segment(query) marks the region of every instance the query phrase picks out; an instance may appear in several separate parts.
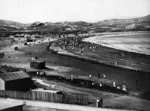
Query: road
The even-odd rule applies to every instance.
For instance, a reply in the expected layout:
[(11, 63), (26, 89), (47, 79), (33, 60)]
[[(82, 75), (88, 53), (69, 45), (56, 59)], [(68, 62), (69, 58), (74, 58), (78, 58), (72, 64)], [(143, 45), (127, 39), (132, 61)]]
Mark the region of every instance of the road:
[(42, 107), (45, 108), (43, 107), (54, 109), (65, 110), (69, 111), (67, 110), (72, 111), (130, 111), (128, 110), (113, 109), (103, 108), (90, 107), (75, 105), (63, 104), (59, 103), (45, 102), (38, 101), (24, 100), (14, 99), (6, 98), (8, 99), (2, 98), (0, 98), (0, 103), (8, 101), (10, 104), (10, 102), (15, 103), (22, 103), (24, 104), (25, 102), (25, 106), (27, 105), (35, 107), (34, 106)]

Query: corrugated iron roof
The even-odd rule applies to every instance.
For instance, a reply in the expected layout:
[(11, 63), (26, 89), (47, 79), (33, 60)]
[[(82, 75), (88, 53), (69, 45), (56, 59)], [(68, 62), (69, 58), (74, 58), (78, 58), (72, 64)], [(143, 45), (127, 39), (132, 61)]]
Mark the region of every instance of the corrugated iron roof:
[(26, 73), (22, 71), (18, 71), (16, 72), (2, 73), (0, 74), (0, 78), (4, 80), (5, 81), (17, 80), (18, 79), (30, 78), (30, 76)]

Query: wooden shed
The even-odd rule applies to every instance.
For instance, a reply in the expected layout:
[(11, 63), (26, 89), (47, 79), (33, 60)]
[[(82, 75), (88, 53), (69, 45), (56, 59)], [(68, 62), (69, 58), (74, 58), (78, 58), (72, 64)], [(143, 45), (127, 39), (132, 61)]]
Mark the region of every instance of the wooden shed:
[(14, 50), (18, 50), (20, 49), (16, 46), (15, 48), (14, 46)]
[(33, 81), (32, 81), (30, 76), (26, 73), (22, 71), (18, 71), (16, 72), (0, 73), (0, 90), (5, 90), (20, 91), (30, 91), (30, 90), (33, 86)]
[(23, 111), (23, 104), (19, 102), (14, 102), (7, 100), (0, 100), (0, 104), (1, 102), (0, 107), (0, 111)]
[(1, 53), (0, 51), (0, 58), (3, 58), (5, 56), (4, 52)]
[(45, 61), (31, 61), (30, 63), (30, 67), (36, 69), (44, 69), (45, 67)]

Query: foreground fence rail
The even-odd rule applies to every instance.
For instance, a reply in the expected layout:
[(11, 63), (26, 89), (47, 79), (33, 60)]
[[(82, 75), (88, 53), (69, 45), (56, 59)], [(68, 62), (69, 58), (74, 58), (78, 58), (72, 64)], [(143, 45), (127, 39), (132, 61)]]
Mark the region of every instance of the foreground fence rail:
[(78, 94), (61, 94), (46, 92), (34, 91), (26, 92), (10, 91), (0, 90), (0, 97), (10, 98), (19, 99), (35, 100), (41, 101), (54, 102), (64, 103), (73, 104), (77, 104), (84, 105), (88, 104), (88, 97), (84, 95)]

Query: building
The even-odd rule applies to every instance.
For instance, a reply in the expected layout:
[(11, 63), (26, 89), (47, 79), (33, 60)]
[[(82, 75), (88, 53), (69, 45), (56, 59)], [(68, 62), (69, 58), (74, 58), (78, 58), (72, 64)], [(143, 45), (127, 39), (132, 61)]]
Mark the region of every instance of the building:
[(33, 40), (28, 38), (26, 42), (33, 42)]
[(45, 61), (31, 61), (30, 63), (30, 67), (36, 69), (44, 69), (45, 67)]
[(32, 81), (30, 76), (26, 73), (22, 71), (17, 71), (17, 72), (1, 73), (0, 74), (0, 90), (5, 90), (20, 91), (30, 91), (31, 88), (33, 88), (33, 81)]
[(0, 52), (0, 58), (2, 58), (6, 55), (5, 54)]
[(16, 46), (15, 48), (14, 46), (14, 50), (18, 50), (20, 49)]
[(23, 111), (23, 104), (22, 103), (14, 102), (10, 101), (5, 99), (6, 100), (2, 99), (0, 101), (0, 111)]

